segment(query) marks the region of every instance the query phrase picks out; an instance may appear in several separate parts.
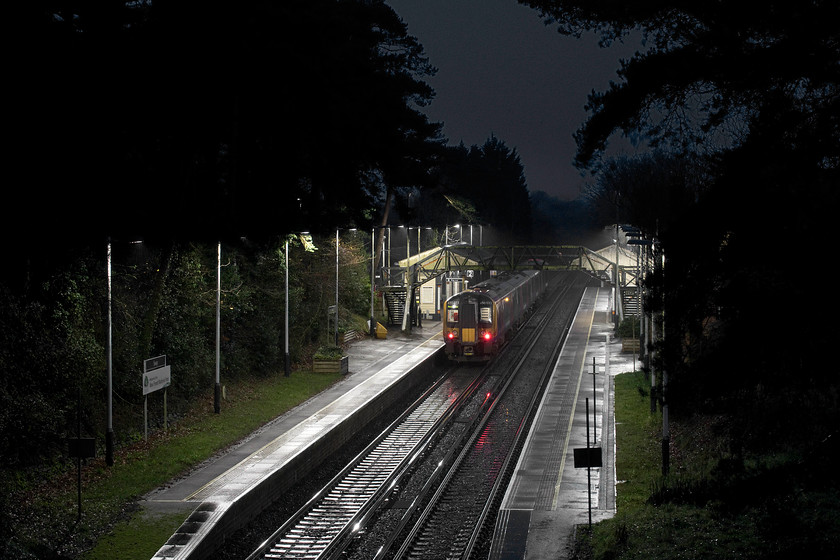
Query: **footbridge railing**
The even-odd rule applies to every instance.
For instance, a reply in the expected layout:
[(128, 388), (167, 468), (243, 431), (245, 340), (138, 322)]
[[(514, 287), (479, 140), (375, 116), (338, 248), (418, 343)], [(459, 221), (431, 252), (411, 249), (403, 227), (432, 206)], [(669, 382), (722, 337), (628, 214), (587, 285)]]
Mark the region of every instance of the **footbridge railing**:
[[(596, 251), (577, 245), (501, 246), (477, 246), (463, 243), (430, 249), (397, 262), (398, 266), (387, 269), (388, 285), (384, 291), (410, 293), (427, 282), (448, 272), (473, 270), (477, 271), (556, 270), (580, 270), (606, 282), (612, 282), (617, 278), (621, 292), (631, 285), (637, 284), (637, 267), (633, 266), (634, 254), (623, 248), (617, 252), (614, 246)], [(406, 329), (407, 316), (400, 315)]]
[(400, 273), (405, 274), (408, 270), (413, 284), (421, 284), (450, 271), (478, 270), (482, 271), (547, 270), (581, 270), (608, 281), (613, 277), (614, 261), (600, 253), (577, 245), (515, 246), (479, 246), (459, 244), (442, 247), (437, 247), (399, 261), (393, 277)]

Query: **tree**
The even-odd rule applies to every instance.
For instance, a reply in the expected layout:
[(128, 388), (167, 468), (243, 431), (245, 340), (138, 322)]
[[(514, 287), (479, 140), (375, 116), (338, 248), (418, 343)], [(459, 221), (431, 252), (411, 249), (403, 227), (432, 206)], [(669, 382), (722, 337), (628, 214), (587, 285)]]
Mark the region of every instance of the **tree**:
[(837, 167), (837, 115), (839, 70), (835, 62), (840, 55), (835, 24), (840, 8), (836, 3), (819, 0), (804, 2), (742, 2), (738, 3), (640, 2), (630, 4), (613, 1), (594, 3), (576, 0), (521, 0), (558, 25), (561, 33), (578, 37), (585, 31), (599, 31), (605, 44), (639, 32), (648, 49), (625, 61), (619, 74), (625, 80), (602, 93), (594, 92), (589, 99), (590, 118), (578, 133), (578, 163), (583, 167), (593, 163), (614, 131), (643, 135), (652, 142), (712, 152), (739, 146), (764, 123), (785, 122), (788, 134), (776, 141), (791, 148), (803, 148), (802, 140), (821, 138), (812, 161)]
[[(656, 288), (662, 296), (669, 331), (662, 349), (673, 381), (672, 394), (682, 405), (741, 412), (744, 416), (761, 409), (740, 435), (771, 444), (774, 436), (798, 426), (789, 412), (808, 398), (823, 402), (836, 384), (817, 363), (818, 347), (829, 343), (838, 330), (827, 318), (796, 305), (774, 306), (779, 297), (789, 303), (807, 298), (808, 288), (784, 255), (795, 255), (798, 263), (819, 262), (819, 239), (831, 239), (840, 163), (840, 29), (833, 22), (840, 20), (840, 4), (819, 0), (803, 2), (588, 2), (576, 0), (523, 0), (568, 36), (597, 31), (606, 44), (638, 33), (646, 48), (622, 64), (621, 81), (589, 96), (589, 117), (577, 133), (579, 167), (618, 179), (626, 165), (601, 161), (609, 139), (618, 131), (675, 155), (674, 161), (694, 161), (704, 188), (693, 192), (689, 181), (682, 185), (683, 193), (696, 195), (659, 209), (659, 240), (668, 265)], [(781, 322), (812, 325), (812, 329), (786, 331), (783, 344), (761, 327)], [(823, 407), (807, 406), (833, 423), (834, 401)], [(642, 161), (626, 169), (641, 174), (647, 165)], [(701, 354), (687, 351), (702, 340)], [(781, 410), (776, 423), (767, 410)], [(764, 421), (764, 428), (756, 428), (755, 418)]]
[(604, 241), (599, 239), (603, 231), (602, 222), (597, 220), (590, 204), (584, 199), (580, 198), (568, 201), (560, 200), (541, 191), (537, 191), (531, 195), (533, 221), (533, 228), (534, 242), (538, 244), (577, 244), (598, 249)]
[(651, 234), (658, 234), (670, 229), (672, 219), (679, 219), (706, 190), (708, 178), (704, 175), (702, 163), (696, 157), (675, 155), (658, 151), (654, 151), (631, 156), (621, 156), (605, 161), (596, 177), (596, 181), (585, 189), (585, 198), (596, 214), (600, 223), (629, 223)]
[(462, 222), (488, 224), (512, 241), (524, 241), (531, 238), (531, 205), (523, 166), (515, 149), (509, 149), (502, 140), (491, 136), (482, 146), (474, 145), (468, 149), (462, 144), (448, 149), (437, 169), (438, 204), (443, 205), (442, 212), (449, 224)]
[(390, 7), (381, 1), (341, 0), (293, 0), (280, 3), (211, 1), (82, 3), (62, 0), (31, 5), (21, 44), (24, 51), (10, 74), (15, 112), (13, 165), (19, 176), (11, 203), (32, 225), (39, 244), (57, 230), (65, 230), (65, 239), (101, 242), (106, 235), (160, 237), (209, 240), (275, 236), (291, 230), (367, 221), (389, 186), (420, 183), (440, 130), (416, 108), (430, 101), (434, 93), (422, 79), (433, 71), (420, 46)]

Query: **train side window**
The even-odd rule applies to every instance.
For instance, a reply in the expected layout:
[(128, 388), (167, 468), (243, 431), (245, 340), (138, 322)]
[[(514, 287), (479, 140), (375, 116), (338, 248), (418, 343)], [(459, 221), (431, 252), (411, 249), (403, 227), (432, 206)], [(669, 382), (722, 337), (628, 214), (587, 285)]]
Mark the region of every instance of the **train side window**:
[(480, 305), (479, 314), (479, 319), (480, 323), (485, 324), (492, 324), (492, 304), (488, 303)]

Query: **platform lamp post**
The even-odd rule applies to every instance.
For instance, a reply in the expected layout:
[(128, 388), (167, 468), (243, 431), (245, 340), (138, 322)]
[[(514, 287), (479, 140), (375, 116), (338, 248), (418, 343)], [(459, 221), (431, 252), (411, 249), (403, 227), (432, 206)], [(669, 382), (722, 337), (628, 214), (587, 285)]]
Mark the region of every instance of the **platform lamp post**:
[(338, 325), (339, 313), (338, 309), (339, 301), (339, 229), (336, 229), (335, 246), (335, 315), (334, 320), (335, 324), (334, 335), (334, 344), (337, 348), (339, 344), (338, 337)]
[[(644, 327), (644, 307), (642, 295), (642, 272), (640, 258), (640, 254), (643, 246), (651, 242), (643, 238), (643, 233), (636, 227), (627, 226), (624, 231), (628, 237), (627, 244), (635, 246), (636, 266), (635, 276), (636, 278), (636, 298), (638, 307), (639, 323), (639, 331), (638, 335), (639, 345), (638, 351), (640, 361), (642, 358), (642, 354), (644, 337), (643, 333)], [(634, 371), (635, 369), (635, 362), (636, 352), (634, 349)]]
[(218, 414), (220, 410), (221, 387), (220, 386), (220, 303), (221, 281), (221, 242), (217, 243), (217, 266), (216, 299), (216, 320), (215, 343), (215, 375), (214, 398), (214, 412)]
[[(389, 226), (381, 225), (379, 226), (372, 226), (371, 237), (371, 272), (370, 311), (369, 332), (370, 336), (375, 336), (376, 332), (376, 326), (374, 306), (375, 306), (375, 272), (377, 259), (376, 258), (376, 233), (377, 229), (390, 230)], [(383, 236), (381, 250), (382, 248), (382, 265), (384, 268), (385, 262), (385, 240)]]
[(388, 286), (392, 285), (391, 284), (392, 250), (391, 252), (391, 229), (390, 225), (385, 227), (387, 234), (387, 254), (385, 250), (385, 246), (383, 243), (383, 273), (387, 273), (387, 278)]
[(287, 237), (285, 244), (285, 304), (284, 309), (285, 319), (284, 338), (285, 346), (284, 369), (284, 377), (290, 377), (290, 362), (289, 339), (289, 242)]
[[(452, 287), (452, 279), (450, 267), (451, 266), (449, 250), (447, 248), (446, 265), (446, 292), (445, 297), (447, 298), (454, 294), (454, 291)], [(459, 231), (459, 243), (463, 238), (463, 232), (459, 223), (451, 226)], [(448, 247), (452, 241), (449, 238), (449, 226), (446, 226), (446, 246)]]
[(373, 226), (371, 234), (371, 271), (370, 282), (371, 286), (370, 295), (370, 309), (369, 332), (370, 336), (374, 337), (375, 333), (374, 303), (375, 291), (375, 268), (376, 262), (375, 239), (375, 234), (376, 228)]
[(619, 253), (619, 226), (618, 221), (616, 221), (615, 230), (615, 253), (614, 276), (614, 327), (617, 333), (620, 322), (619, 309), (620, 294), (619, 261), (620, 258)]
[[(668, 476), (670, 467), (670, 433), (669, 410), (668, 377), (668, 371), (666, 367), (662, 367), (662, 380), (661, 405), (663, 422), (662, 429), (662, 472), (663, 476)], [(655, 239), (654, 243), (660, 248), (655, 262), (660, 268), (661, 277), (665, 275), (665, 255), (660, 244)], [(665, 337), (666, 333), (663, 318), (662, 332), (661, 336)]]
[(114, 439), (112, 405), (112, 395), (113, 389), (112, 380), (113, 370), (112, 347), (112, 269), (111, 264), (112, 252), (110, 237), (107, 242), (107, 261), (106, 265), (107, 285), (107, 329), (106, 350), (107, 372), (107, 414), (106, 445), (106, 464), (113, 467), (114, 461)]
[(400, 229), (405, 229), (406, 237), (406, 267), (403, 280), (404, 282), (406, 292), (406, 296), (403, 313), (402, 329), (405, 333), (410, 329), (411, 317), (411, 287), (410, 270), (411, 268), (409, 263), (410, 253), (410, 227), (402, 225), (400, 225)]
[[(107, 381), (107, 420), (105, 444), (106, 466), (113, 466), (114, 462), (114, 441), (113, 418), (113, 337), (112, 332), (113, 328), (112, 315), (112, 245), (111, 238), (108, 236), (106, 247), (106, 270), (107, 292), (107, 323), (106, 346)], [(137, 241), (130, 241), (131, 244), (138, 244), (143, 242), (139, 240)]]
[[(336, 237), (335, 241), (336, 245), (335, 260), (335, 342), (335, 346), (339, 346), (339, 327), (338, 323), (339, 317), (339, 235), (340, 229), (336, 229)], [(356, 231), (355, 228), (349, 228), (349, 231)]]
[(289, 257), (289, 238), (296, 234), (300, 239), (306, 250), (309, 251), (309, 244), (304, 237), (309, 235), (309, 231), (303, 231), (295, 234), (288, 234), (284, 242), (285, 264), (285, 283), (284, 290), (285, 296), (284, 327), (284, 376), (289, 378), (291, 369), (289, 333), (289, 275), (290, 264)]

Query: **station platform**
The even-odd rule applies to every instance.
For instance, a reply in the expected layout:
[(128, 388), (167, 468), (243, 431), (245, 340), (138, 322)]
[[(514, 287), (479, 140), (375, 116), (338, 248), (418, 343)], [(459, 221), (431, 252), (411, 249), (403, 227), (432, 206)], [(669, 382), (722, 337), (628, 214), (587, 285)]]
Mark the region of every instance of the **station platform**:
[[(244, 441), (185, 476), (144, 496), (141, 506), (149, 512), (183, 512), (185, 522), (150, 560), (196, 560), (204, 557), (221, 545), (225, 538), (243, 526), (350, 437), (374, 414), (410, 387), (431, 382), (434, 362), (443, 347), (440, 321), (425, 321), (408, 334), (389, 329), (386, 339), (365, 338), (348, 345), (349, 373), (342, 381), (263, 427)], [(612, 376), (635, 368), (632, 354), (622, 354), (620, 341), (614, 338), (610, 314), (611, 289), (587, 288), (555, 367), (499, 513), (490, 558), (502, 560), (569, 558), (574, 526), (587, 523), (591, 509), (593, 523), (615, 513), (614, 422), (612, 411)], [(574, 468), (573, 450), (587, 445), (586, 398), (590, 399), (590, 446), (602, 449), (603, 468)]]
[[(612, 289), (587, 288), (560, 354), (500, 508), (489, 556), (490, 560), (554, 560), (571, 557), (574, 526), (599, 521), (615, 514), (615, 445), (613, 376), (637, 368), (632, 354), (622, 353), (621, 342), (615, 336), (610, 314)], [(588, 447), (601, 449), (601, 467), (575, 467), (574, 450)]]
[(409, 334), (390, 328), (385, 339), (367, 338), (350, 343), (347, 352), (349, 359), (348, 374), (338, 383), (269, 423), (237, 445), (169, 484), (144, 496), (140, 504), (147, 513), (184, 513), (185, 521), (151, 559), (193, 560), (203, 558), (221, 545), (225, 538), (247, 523), (350, 438), (376, 414), (407, 391), (431, 383), (435, 356), (443, 347), (440, 321), (423, 321), (421, 326), (414, 326)]

